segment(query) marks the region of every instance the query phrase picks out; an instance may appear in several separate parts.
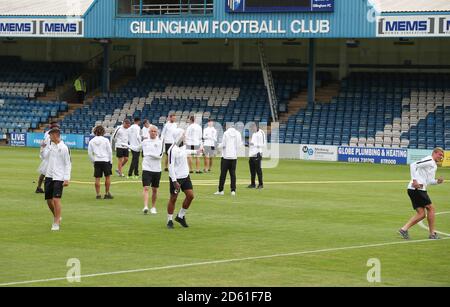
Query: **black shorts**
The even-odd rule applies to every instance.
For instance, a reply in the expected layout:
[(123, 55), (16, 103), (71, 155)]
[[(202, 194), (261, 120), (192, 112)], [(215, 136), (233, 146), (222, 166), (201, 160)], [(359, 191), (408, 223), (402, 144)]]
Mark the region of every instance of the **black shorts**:
[(200, 146), (198, 145), (191, 145), (187, 146), (187, 149), (190, 150), (199, 150), (200, 148)]
[(129, 150), (124, 148), (117, 148), (116, 150), (116, 154), (117, 158), (126, 158), (124, 157), (128, 158), (129, 156)]
[(55, 198), (59, 199), (62, 198), (64, 181), (53, 181), (52, 178), (45, 178), (45, 199), (48, 200)]
[(167, 155), (170, 148), (173, 144), (165, 144), (165, 152)]
[(102, 178), (103, 176), (108, 177), (112, 175), (112, 164), (108, 162), (94, 162), (94, 177), (97, 178)]
[(147, 187), (158, 188), (160, 187), (161, 173), (162, 172), (154, 172), (146, 171), (144, 170), (142, 174), (142, 179), (143, 187)]
[(408, 194), (411, 200), (414, 210), (416, 210), (419, 208), (424, 208), (432, 204), (432, 202), (427, 192), (426, 191), (416, 190), (412, 190), (408, 189)]
[[(188, 176), (187, 178), (183, 179), (179, 179), (177, 180), (181, 187), (181, 191), (185, 192), (187, 190), (193, 190), (193, 186), (190, 177)], [(175, 190), (174, 184), (170, 178), (169, 177), (170, 193), (171, 195), (175, 195), (177, 194)]]

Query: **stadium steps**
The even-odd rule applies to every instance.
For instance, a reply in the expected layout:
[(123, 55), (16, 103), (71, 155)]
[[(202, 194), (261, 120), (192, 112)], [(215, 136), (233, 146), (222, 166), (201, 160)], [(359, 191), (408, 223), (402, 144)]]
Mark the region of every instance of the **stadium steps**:
[(53, 90), (55, 91), (47, 91), (44, 96), (40, 97), (39, 96), (39, 100), (44, 101), (54, 101), (58, 100), (58, 94), (57, 90)]
[[(67, 110), (69, 111), (60, 113), (58, 117), (52, 118), (48, 121), (50, 122), (57, 121), (57, 122), (61, 122), (66, 116), (70, 115), (76, 111), (78, 109), (83, 108), (84, 105), (82, 104), (68, 104), (69, 109)], [(45, 128), (47, 127), (48, 123), (43, 123), (45, 124), (40, 124), (39, 128), (34, 130), (34, 132), (44, 132)]]
[(316, 96), (316, 100), (317, 102), (326, 103), (331, 103), (333, 97), (337, 97), (339, 95), (340, 91), (340, 82), (338, 81), (334, 81), (330, 82), (326, 85), (322, 87), (317, 89)]
[[(296, 115), (302, 109), (306, 109), (308, 105), (308, 93), (301, 93), (292, 99), (289, 103), (288, 108), (288, 112), (281, 114), (280, 119), (280, 123), (286, 123), (291, 115)], [(340, 83), (337, 81), (332, 81), (326, 85), (317, 89), (316, 96), (316, 101), (323, 103), (331, 103), (333, 97), (339, 96), (340, 87)]]
[(306, 109), (308, 105), (308, 94), (306, 93), (300, 93), (289, 102), (288, 108), (288, 112), (286, 113), (281, 114), (279, 119), (280, 123), (286, 123), (288, 120), (290, 116), (295, 115), (302, 109)]

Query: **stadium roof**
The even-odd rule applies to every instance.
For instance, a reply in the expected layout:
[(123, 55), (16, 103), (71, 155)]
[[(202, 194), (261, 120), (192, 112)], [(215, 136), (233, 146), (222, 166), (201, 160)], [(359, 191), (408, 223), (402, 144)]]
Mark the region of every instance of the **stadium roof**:
[(450, 0), (371, 0), (377, 9), (379, 11), (383, 13), (418, 12), (450, 12)]
[(19, 0), (0, 0), (0, 16), (83, 16), (91, 5), (96, 0)]

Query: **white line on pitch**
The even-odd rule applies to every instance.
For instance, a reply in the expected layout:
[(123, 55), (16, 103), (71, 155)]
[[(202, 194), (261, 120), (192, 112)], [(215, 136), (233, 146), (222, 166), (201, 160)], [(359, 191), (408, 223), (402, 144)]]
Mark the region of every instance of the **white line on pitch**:
[[(450, 239), (450, 236), (439, 241), (433, 240), (398, 241), (394, 242), (354, 246), (324, 249), (290, 253), (259, 256), (240, 258), (219, 260), (184, 264), (148, 268), (101, 273), (78, 276), (81, 278), (87, 278), (135, 273), (154, 271), (175, 269), (193, 267), (210, 265), (223, 264), (237, 262), (257, 260), (274, 258), (305, 255), (332, 252), (380, 247), (398, 245), (432, 242), (437, 242)], [(50, 282), (67, 280), (66, 276), (60, 278), (56, 278), (26, 281), (2, 283), (0, 286), (9, 286)]]
[[(423, 221), (420, 221), (418, 225), (422, 228), (426, 230), (429, 230), (429, 228), (425, 225)], [(450, 234), (442, 232), (436, 230), (436, 233), (449, 237), (450, 237)], [(450, 214), (450, 211), (446, 212), (442, 212), (436, 213), (436, 217), (437, 215)]]
[[(359, 181), (305, 181), (273, 182), (265, 182), (266, 185), (274, 185), (295, 184), (353, 184), (386, 183), (407, 183), (407, 180), (369, 180), (363, 181), (357, 180)], [(203, 186), (209, 186), (218, 184), (218, 180), (205, 180), (195, 181), (194, 179), (193, 183), (194, 185)], [(140, 181), (118, 181), (110, 183), (113, 185), (120, 184), (132, 184), (143, 183)], [(72, 181), (70, 183), (77, 184), (81, 184), (85, 185), (89, 184), (94, 184), (94, 182)], [(248, 182), (241, 181), (236, 184), (243, 185), (247, 185)], [(160, 183), (169, 183), (169, 181), (165, 180)]]

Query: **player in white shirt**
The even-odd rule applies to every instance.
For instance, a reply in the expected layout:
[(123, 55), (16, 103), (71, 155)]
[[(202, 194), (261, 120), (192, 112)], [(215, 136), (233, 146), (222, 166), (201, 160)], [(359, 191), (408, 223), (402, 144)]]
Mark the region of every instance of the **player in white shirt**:
[(149, 139), (150, 132), (150, 128), (151, 124), (150, 123), (146, 118), (143, 122), (143, 127), (141, 131), (142, 136), (142, 140)]
[(43, 155), (44, 158), (48, 158), (48, 163), (45, 182), (45, 198), (49, 208), (53, 214), (54, 218), (53, 224), (51, 230), (54, 231), (59, 231), (61, 220), (61, 200), (63, 192), (63, 188), (68, 186), (69, 184), (71, 173), (71, 161), (70, 152), (68, 148), (61, 139), (60, 129), (54, 127), (49, 133), (51, 141), (51, 145), (44, 148)]
[(162, 173), (161, 162), (164, 151), (163, 143), (158, 136), (158, 127), (151, 125), (149, 128), (149, 136), (142, 142), (143, 160), (142, 165), (143, 171), (142, 175), (144, 204), (144, 214), (148, 214), (149, 210), (148, 206), (149, 200), (149, 189), (152, 188), (152, 203), (151, 214), (157, 214), (156, 205), (158, 190), (160, 186), (161, 174)]
[(242, 137), (239, 131), (238, 131), (233, 127), (231, 127), (224, 133), (222, 143), (218, 147), (222, 149), (221, 171), (219, 185), (218, 190), (214, 195), (224, 195), (224, 186), (226, 179), (227, 173), (230, 172), (231, 184), (231, 195), (236, 197), (236, 173), (238, 154), (239, 149), (242, 145)]
[[(252, 189), (256, 188), (259, 189), (263, 189), (263, 181), (262, 164), (263, 150), (266, 145), (266, 136), (264, 132), (259, 128), (259, 124), (255, 124), (253, 132), (249, 146), (250, 146), (249, 153), (249, 164), (251, 176), (251, 184), (247, 187)], [(256, 185), (256, 174), (258, 177), (258, 188)]]
[(165, 171), (168, 171), (168, 151), (173, 144), (174, 142), (174, 134), (178, 127), (176, 121), (176, 115), (174, 114), (170, 114), (169, 117), (168, 121), (163, 128), (161, 135), (161, 139), (162, 139), (165, 145), (165, 151), (166, 155), (165, 164)]
[[(190, 120), (190, 124), (188, 128), (186, 130), (186, 142), (187, 148), (191, 150), (195, 150), (195, 151), (200, 149), (202, 145), (202, 134), (203, 136), (202, 128), (200, 125), (195, 122), (195, 117), (191, 115)], [(196, 163), (196, 171), (197, 175), (202, 173), (200, 169), (200, 157), (197, 155), (195, 155)], [(193, 173), (192, 158), (191, 156), (188, 157), (188, 161), (190, 172), (191, 173)]]
[(186, 213), (190, 206), (194, 198), (193, 186), (189, 174), (189, 168), (187, 159), (188, 155), (195, 154), (201, 154), (202, 150), (195, 151), (186, 149), (184, 144), (185, 138), (185, 133), (183, 129), (177, 129), (174, 135), (176, 140), (169, 150), (169, 177), (170, 193), (171, 195), (168, 204), (168, 222), (167, 226), (170, 230), (174, 228), (173, 221), (173, 215), (176, 203), (180, 190), (184, 192), (186, 197), (183, 203), (183, 205), (174, 221), (176, 221), (186, 228), (188, 227), (185, 217)]
[(118, 168), (116, 171), (119, 177), (125, 177), (122, 170), (128, 161), (129, 153), (128, 134), (127, 130), (131, 125), (131, 121), (126, 118), (121, 126), (117, 127), (112, 137), (112, 143), (116, 151), (116, 155), (118, 159)]
[(410, 165), (411, 175), (411, 181), (408, 186), (408, 194), (411, 200), (414, 209), (417, 212), (415, 216), (410, 219), (408, 223), (399, 230), (400, 235), (405, 239), (409, 239), (409, 235), (408, 230), (415, 225), (426, 218), (428, 219), (429, 235), (429, 239), (439, 239), (434, 227), (435, 225), (435, 209), (429, 196), (428, 197), (427, 189), (428, 185), (433, 185), (442, 184), (444, 181), (443, 177), (436, 179), (437, 163), (442, 161), (444, 157), (444, 150), (441, 148), (437, 148), (433, 150), (432, 155), (426, 157), (421, 160)]
[[(46, 131), (44, 135), (44, 139), (41, 143), (40, 151), (40, 155), (41, 163), (38, 169), (38, 171), (40, 175), (38, 179), (37, 189), (36, 187), (35, 193), (44, 193), (44, 191), (42, 188), (43, 182), (44, 184), (45, 175), (48, 163), (48, 159), (43, 159), (42, 154), (43, 151), (45, 147), (50, 145), (51, 141), (50, 142), (50, 137), (48, 133), (48, 131)], [(53, 122), (49, 124), (49, 130), (53, 129), (54, 128), (59, 128), (59, 126), (57, 122)]]
[(129, 147), (131, 151), (132, 156), (132, 160), (130, 166), (128, 174), (128, 178), (132, 177), (134, 172), (135, 179), (139, 178), (139, 158), (140, 158), (142, 138), (140, 124), (141, 121), (140, 118), (135, 118), (134, 123), (128, 130), (128, 137)]
[(216, 147), (217, 139), (217, 131), (214, 127), (214, 123), (215, 122), (210, 119), (208, 121), (208, 127), (203, 130), (204, 152), (204, 172), (210, 172), (213, 164), (213, 159), (215, 156)]
[(88, 154), (94, 166), (94, 175), (95, 181), (96, 199), (102, 199), (100, 192), (100, 181), (104, 174), (105, 178), (105, 194), (104, 199), (113, 199), (113, 197), (110, 193), (111, 180), (113, 159), (112, 156), (112, 150), (110, 141), (104, 137), (105, 131), (104, 127), (98, 126), (93, 130), (95, 137), (88, 143)]

